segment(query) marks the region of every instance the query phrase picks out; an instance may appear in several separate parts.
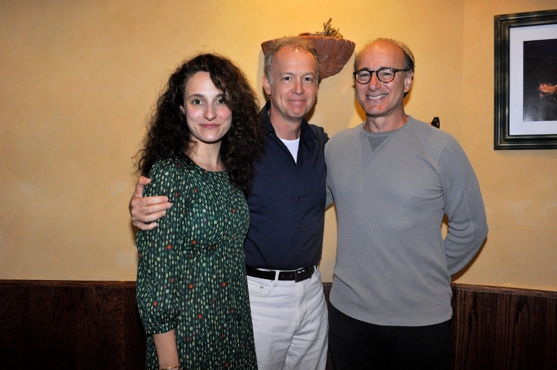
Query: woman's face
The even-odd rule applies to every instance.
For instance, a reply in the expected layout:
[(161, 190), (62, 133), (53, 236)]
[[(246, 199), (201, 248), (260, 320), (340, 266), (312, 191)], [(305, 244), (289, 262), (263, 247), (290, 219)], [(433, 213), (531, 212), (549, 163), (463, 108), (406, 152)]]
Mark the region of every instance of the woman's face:
[(184, 103), (180, 108), (186, 116), (188, 126), (192, 135), (192, 139), (200, 145), (206, 144), (210, 145), (219, 144), (231, 127), (232, 116), (232, 112), (226, 104), (222, 91), (218, 90), (213, 83), (208, 72), (196, 72), (188, 81), (185, 88)]

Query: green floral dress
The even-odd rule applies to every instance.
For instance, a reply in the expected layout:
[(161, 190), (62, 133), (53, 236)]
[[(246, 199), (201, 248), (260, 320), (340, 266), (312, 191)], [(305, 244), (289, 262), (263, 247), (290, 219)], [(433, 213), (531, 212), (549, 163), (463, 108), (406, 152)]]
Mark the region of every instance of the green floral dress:
[[(243, 245), (249, 224), (249, 212), (246, 201), (241, 191), (230, 183), (227, 172), (210, 172), (201, 168), (188, 159), (164, 159), (155, 163), (150, 174), (152, 181), (145, 189), (144, 196), (166, 195), (173, 205), (154, 230), (138, 232), (136, 241), (139, 254), (137, 281), (137, 298), (140, 315), (147, 334), (160, 333), (175, 330), (181, 365), (186, 369), (257, 369), (246, 275)], [(146, 369), (159, 369), (155, 346), (148, 334)]]

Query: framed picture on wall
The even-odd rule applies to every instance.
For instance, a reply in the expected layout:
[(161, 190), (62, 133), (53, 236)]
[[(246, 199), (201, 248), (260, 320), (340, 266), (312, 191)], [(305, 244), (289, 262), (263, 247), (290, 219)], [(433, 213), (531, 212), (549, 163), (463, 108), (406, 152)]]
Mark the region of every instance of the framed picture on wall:
[(495, 114), (494, 149), (557, 149), (557, 10), (499, 15), (494, 16), (495, 34)]

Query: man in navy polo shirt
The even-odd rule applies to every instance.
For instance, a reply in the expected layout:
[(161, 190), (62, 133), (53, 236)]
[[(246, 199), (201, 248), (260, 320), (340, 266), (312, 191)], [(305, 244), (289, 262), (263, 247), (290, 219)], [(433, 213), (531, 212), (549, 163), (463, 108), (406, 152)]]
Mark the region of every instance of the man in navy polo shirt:
[[(250, 227), (245, 244), (246, 264), (258, 364), (260, 369), (325, 369), (327, 348), (327, 309), (323, 294), (321, 278), (317, 265), (321, 258), (326, 198), (326, 170), (324, 156), (324, 146), (328, 137), (322, 128), (308, 123), (304, 118), (315, 104), (319, 83), (319, 66), (316, 51), (311, 45), (298, 38), (282, 38), (266, 55), (264, 68), (263, 87), (269, 100), (261, 111), (261, 123), (266, 142), (265, 151), (256, 164), (253, 186), (247, 198), (250, 211)], [(141, 198), (143, 188), (150, 180), (141, 177), (129, 206), (133, 224), (141, 229), (151, 229), (157, 226), (155, 222), (171, 206), (166, 197)]]

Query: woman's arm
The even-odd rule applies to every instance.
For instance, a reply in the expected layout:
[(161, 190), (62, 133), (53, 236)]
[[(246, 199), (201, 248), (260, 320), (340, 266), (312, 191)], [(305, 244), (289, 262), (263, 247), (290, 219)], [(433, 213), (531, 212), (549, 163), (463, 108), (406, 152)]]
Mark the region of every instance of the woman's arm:
[(165, 333), (159, 334), (153, 334), (153, 338), (156, 350), (160, 368), (179, 366), (180, 364), (177, 348), (174, 330)]
[[(175, 331), (176, 321), (181, 311), (183, 296), (180, 292), (181, 271), (184, 264), (182, 250), (181, 234), (183, 219), (183, 211), (182, 202), (178, 202), (159, 223), (157, 228), (147, 231), (139, 231), (137, 235), (137, 246), (139, 254), (139, 259), (137, 281), (137, 298), (139, 311), (146, 333), (151, 334), (154, 341), (161, 368), (170, 367), (179, 365)], [(156, 162), (151, 172), (152, 182), (145, 190), (145, 195), (163, 194), (169, 198), (176, 196), (186, 187), (186, 180), (182, 172), (172, 159)]]

